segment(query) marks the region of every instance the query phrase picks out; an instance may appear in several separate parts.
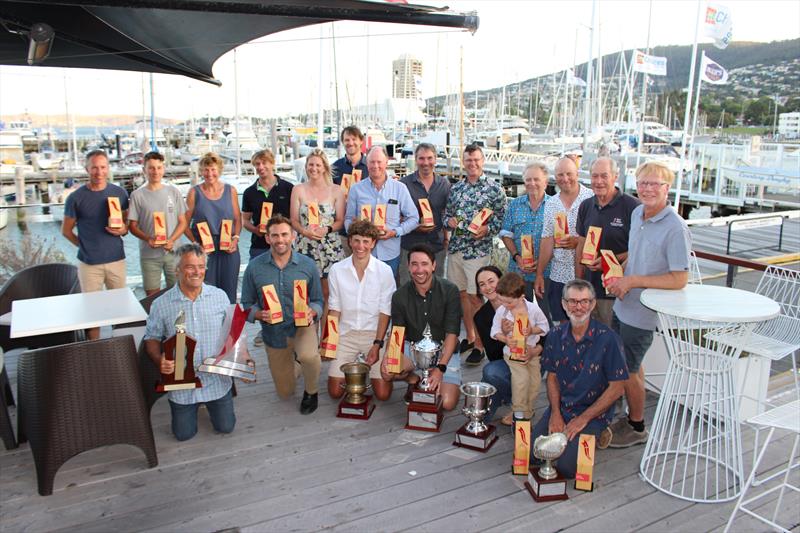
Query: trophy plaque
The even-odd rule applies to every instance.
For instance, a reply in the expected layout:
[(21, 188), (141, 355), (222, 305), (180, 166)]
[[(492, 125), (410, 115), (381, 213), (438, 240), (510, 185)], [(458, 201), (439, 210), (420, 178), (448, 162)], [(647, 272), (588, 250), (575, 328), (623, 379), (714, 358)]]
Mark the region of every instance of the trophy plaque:
[(493, 213), (492, 209), (484, 207), (477, 213), (475, 215), (467, 228), (470, 233), (476, 234), (482, 226), (486, 225), (489, 219)]
[(557, 240), (565, 238), (569, 236), (569, 229), (567, 215), (565, 212), (558, 212), (555, 217), (554, 232), (554, 239)]
[(520, 252), (522, 260), (523, 267), (528, 268), (532, 268), (536, 266), (534, 250), (533, 235), (525, 234), (527, 235), (521, 235), (520, 240), (521, 248)]
[(590, 434), (581, 434), (579, 438), (577, 466), (574, 488), (577, 490), (581, 490), (590, 492), (593, 491), (593, 472), (595, 448), (595, 436)]
[(232, 244), (232, 236), (233, 220), (229, 219), (223, 219), (221, 222), (219, 247), (221, 251), (230, 251)]
[(157, 245), (162, 245), (166, 244), (167, 240), (167, 235), (166, 218), (164, 212), (155, 212), (151, 215), (153, 216), (154, 234), (154, 243)]
[(205, 358), (198, 370), (204, 372), (218, 374), (242, 379), (248, 382), (256, 381), (255, 363), (250, 357), (247, 347), (247, 339), (244, 328), (249, 313), (241, 309), (238, 303), (228, 307), (225, 318), (220, 331), (228, 333), (223, 334), (217, 356)]
[(345, 390), (345, 395), (340, 402), (338, 408), (337, 417), (365, 420), (369, 419), (375, 408), (372, 396), (364, 394), (371, 386), (369, 380), (370, 366), (363, 362), (363, 354), (359, 354), (356, 362), (348, 363), (340, 366), (340, 370), (345, 374), (345, 383), (343, 386)]
[(431, 227), (435, 226), (435, 222), (431, 205), (428, 199), (424, 198), (419, 199), (420, 213), (420, 225), (424, 227)]
[(599, 252), (600, 240), (603, 228), (595, 226), (590, 226), (588, 229), (583, 249), (581, 255), (581, 264), (590, 265), (595, 261)]
[(186, 334), (185, 319), (185, 313), (181, 309), (175, 322), (175, 334), (163, 342), (163, 347), (165, 359), (176, 362), (173, 374), (161, 374), (161, 381), (156, 384), (156, 392), (164, 392), (189, 389), (201, 388), (202, 384), (196, 375), (193, 362), (196, 340)]
[(437, 365), (441, 352), (441, 344), (432, 340), (429, 323), (423, 333), (423, 337), (419, 342), (411, 343), (410, 348), (416, 368), (422, 372), (422, 378), (412, 391), (412, 397), (408, 407), (406, 429), (438, 432), (442, 421), (442, 405), (441, 397), (434, 391), (430, 390), (429, 375), (430, 369)]
[(496, 388), (490, 384), (482, 382), (470, 382), (459, 387), (464, 396), (464, 407), (462, 411), (469, 421), (460, 428), (456, 433), (454, 445), (485, 453), (497, 440), (496, 429), (494, 425), (484, 423), (483, 419), (489, 411), (491, 396), (495, 394)]
[(562, 455), (567, 445), (567, 436), (563, 433), (554, 433), (547, 436), (543, 435), (536, 438), (533, 444), (533, 453), (536, 458), (546, 461), (542, 467), (531, 467), (528, 476), (525, 486), (535, 501), (542, 502), (569, 499), (566, 493), (567, 485), (567, 479), (560, 475), (552, 464), (553, 461)]
[(109, 211), (108, 222), (108, 227), (114, 229), (121, 229), (124, 225), (124, 221), (119, 197), (111, 196), (113, 197), (107, 197), (108, 213)]
[(375, 207), (375, 211), (373, 223), (380, 232), (385, 232), (386, 228), (387, 208), (387, 204), (377, 204)]
[(343, 174), (341, 180), (340, 186), (345, 194), (348, 195), (351, 187), (353, 183), (353, 174)]
[(258, 228), (260, 233), (266, 233), (266, 229), (267, 223), (272, 216), (273, 208), (273, 203), (264, 201), (261, 206), (260, 216), (259, 220), (260, 222)]

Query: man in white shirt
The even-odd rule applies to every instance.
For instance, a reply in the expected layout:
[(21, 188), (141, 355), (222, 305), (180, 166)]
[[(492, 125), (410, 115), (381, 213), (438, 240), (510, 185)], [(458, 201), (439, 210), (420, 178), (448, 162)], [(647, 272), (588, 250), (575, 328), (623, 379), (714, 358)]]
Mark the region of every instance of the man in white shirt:
[(380, 365), (382, 350), (391, 315), (391, 299), (396, 287), (392, 268), (371, 254), (379, 236), (379, 230), (368, 220), (356, 220), (348, 228), (348, 242), (352, 250), (352, 255), (334, 264), (328, 274), (329, 292), (329, 316), (338, 317), (340, 334), (336, 358), (330, 363), (328, 375), (328, 392), (332, 399), (340, 398), (344, 392), (344, 375), (340, 369), (341, 365), (355, 361), (359, 354), (363, 354), (367, 364), (371, 366), (370, 377), (373, 391), (377, 399), (384, 401), (392, 394), (392, 382), (381, 380)]

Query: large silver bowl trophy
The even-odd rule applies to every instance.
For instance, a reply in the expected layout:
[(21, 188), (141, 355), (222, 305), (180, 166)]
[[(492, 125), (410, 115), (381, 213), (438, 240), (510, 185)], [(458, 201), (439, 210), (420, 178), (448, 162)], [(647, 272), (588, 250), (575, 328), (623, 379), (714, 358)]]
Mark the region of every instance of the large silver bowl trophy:
[(430, 377), (430, 371), (437, 366), (441, 355), (442, 347), (441, 343), (433, 340), (429, 323), (427, 324), (419, 341), (410, 343), (410, 350), (416, 369), (421, 372), (422, 377), (412, 391), (411, 401), (408, 406), (408, 413), (406, 429), (411, 429), (429, 431), (439, 431), (442, 419), (441, 396), (435, 391), (431, 390)]
[(454, 445), (484, 452), (488, 450), (497, 440), (495, 426), (484, 423), (484, 418), (488, 414), (492, 399), (491, 398), (496, 392), (496, 388), (490, 384), (482, 382), (471, 382), (462, 385), (460, 389), (464, 396), (464, 406), (462, 410), (463, 414), (468, 417), (469, 421), (456, 432)]
[(559, 432), (548, 435), (541, 435), (534, 440), (533, 447), (533, 456), (546, 462), (540, 467), (531, 467), (525, 486), (537, 502), (567, 499), (566, 488), (566, 479), (558, 473), (552, 462), (560, 457), (566, 448), (568, 441), (564, 433)]

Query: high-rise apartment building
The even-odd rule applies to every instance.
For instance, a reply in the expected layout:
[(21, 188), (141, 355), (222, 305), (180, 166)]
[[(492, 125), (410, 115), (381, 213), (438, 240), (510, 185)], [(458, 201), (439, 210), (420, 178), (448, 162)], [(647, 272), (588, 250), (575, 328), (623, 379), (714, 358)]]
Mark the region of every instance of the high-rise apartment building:
[(393, 98), (419, 99), (423, 97), (421, 88), (422, 72), (422, 61), (409, 55), (404, 55), (393, 61)]

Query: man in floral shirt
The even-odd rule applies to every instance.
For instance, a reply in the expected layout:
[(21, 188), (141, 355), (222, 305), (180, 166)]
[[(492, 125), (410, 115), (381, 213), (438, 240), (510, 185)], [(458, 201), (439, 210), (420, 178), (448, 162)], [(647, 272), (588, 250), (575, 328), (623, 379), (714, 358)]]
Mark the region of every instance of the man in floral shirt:
[[(467, 176), (452, 187), (445, 214), (451, 233), (448, 249), (447, 279), (455, 284), (459, 290), (466, 336), (461, 343), (459, 352), (473, 355), (471, 351), (480, 350), (480, 340), (475, 329), (473, 317), (481, 303), (475, 283), (475, 275), (478, 269), (489, 264), (491, 258), (493, 238), (497, 235), (501, 228), (505, 210), (506, 198), (503, 188), (498, 184), (488, 179), (483, 173), (484, 155), (479, 145), (467, 145), (463, 155), (463, 166)], [(493, 211), (486, 223), (478, 228), (476, 233), (469, 232), (468, 228), (474, 217), (485, 207)]]
[(621, 396), (628, 373), (619, 336), (614, 331), (590, 317), (597, 300), (594, 289), (588, 281), (579, 279), (566, 282), (561, 300), (570, 320), (554, 328), (547, 336), (545, 347), (541, 357), (541, 369), (547, 372), (547, 395), (550, 405), (533, 429), (532, 438), (558, 432), (566, 433), (568, 441), (567, 447), (556, 463), (559, 473), (568, 478), (575, 477), (579, 437), (581, 433), (599, 436), (614, 418), (614, 401)]

